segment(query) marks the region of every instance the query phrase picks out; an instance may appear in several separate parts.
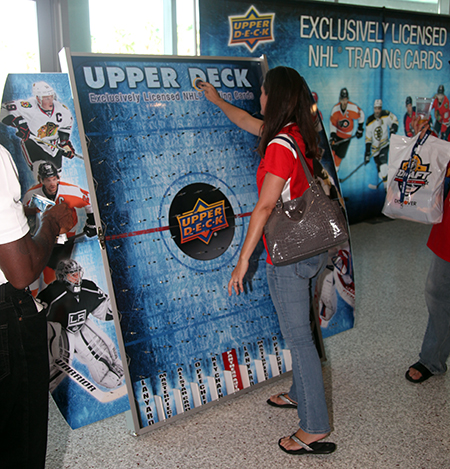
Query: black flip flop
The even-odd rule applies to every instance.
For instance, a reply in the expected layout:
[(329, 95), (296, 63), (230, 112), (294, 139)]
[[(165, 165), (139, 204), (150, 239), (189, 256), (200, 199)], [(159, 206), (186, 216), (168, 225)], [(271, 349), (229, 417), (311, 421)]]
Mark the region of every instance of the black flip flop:
[(289, 450), (285, 448), (281, 445), (281, 438), (278, 443), (278, 444), (281, 449), (285, 452), (289, 454), (301, 455), (306, 454), (321, 454), (330, 454), (336, 450), (336, 444), (328, 442), (314, 442), (308, 445), (303, 442), (299, 439), (293, 434), (290, 438), (298, 444), (302, 448), (295, 450)]
[[(409, 381), (413, 383), (420, 383), (429, 379), (432, 375), (433, 377), (433, 373), (426, 368), (422, 363), (418, 362), (408, 367), (410, 368), (406, 371), (405, 378)], [(411, 368), (412, 368), (420, 372), (422, 375), (419, 379), (415, 380), (410, 376), (409, 372)]]
[(297, 404), (296, 404), (287, 397), (287, 393), (282, 393), (277, 396), (285, 402), (285, 404), (278, 404), (274, 402), (269, 398), (267, 401), (268, 404), (275, 407), (288, 408), (297, 408)]

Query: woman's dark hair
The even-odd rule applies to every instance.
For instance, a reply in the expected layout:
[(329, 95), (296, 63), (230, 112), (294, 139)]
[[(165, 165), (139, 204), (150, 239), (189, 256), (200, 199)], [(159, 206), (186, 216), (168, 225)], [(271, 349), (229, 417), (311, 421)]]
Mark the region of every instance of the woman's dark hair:
[(298, 125), (306, 147), (306, 157), (311, 158), (318, 158), (318, 145), (319, 139), (318, 132), (314, 124), (313, 116), (311, 112), (312, 100), (310, 93), (305, 81), (296, 70), (288, 67), (280, 66), (268, 71), (263, 82), (263, 87), (267, 96), (267, 100), (264, 112), (264, 124), (260, 142), (258, 148), (259, 154), (263, 157), (268, 144), (281, 130), (285, 125), (291, 122)]

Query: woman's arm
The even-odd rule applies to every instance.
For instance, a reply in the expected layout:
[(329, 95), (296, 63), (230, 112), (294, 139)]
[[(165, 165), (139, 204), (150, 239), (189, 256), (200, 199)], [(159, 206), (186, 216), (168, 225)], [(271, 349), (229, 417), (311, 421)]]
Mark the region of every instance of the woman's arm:
[(246, 237), (236, 266), (232, 273), (231, 278), (228, 284), (228, 292), (231, 297), (233, 288), (237, 295), (243, 291), (243, 279), (248, 269), (250, 258), (263, 233), (264, 227), (281, 193), (286, 181), (282, 178), (267, 172), (262, 186), (259, 199), (252, 213)]
[(233, 105), (222, 99), (213, 85), (207, 82), (200, 82), (198, 85), (200, 89), (204, 92), (206, 98), (211, 102), (216, 105), (224, 112), (228, 119), (242, 129), (254, 135), (259, 136), (261, 135), (263, 121), (250, 115), (248, 112)]

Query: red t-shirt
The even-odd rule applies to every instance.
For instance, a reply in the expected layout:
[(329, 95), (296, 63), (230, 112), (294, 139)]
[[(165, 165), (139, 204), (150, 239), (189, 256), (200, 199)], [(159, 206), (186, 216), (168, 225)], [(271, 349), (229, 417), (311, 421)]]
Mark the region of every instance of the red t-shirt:
[[(299, 130), (297, 124), (287, 124), (281, 131), (268, 145), (264, 157), (261, 161), (257, 171), (256, 179), (258, 191), (260, 193), (266, 173), (270, 173), (282, 178), (286, 181), (282, 191), (282, 198), (283, 202), (300, 197), (309, 186), (309, 184), (300, 161), (298, 161), (296, 153), (289, 143), (277, 137), (286, 134), (294, 137), (304, 156), (305, 153), (305, 144)], [(312, 174), (313, 174), (313, 160), (309, 158), (305, 158), (305, 160)], [(266, 262), (272, 264), (269, 254)], [(267, 252), (267, 247), (265, 238), (263, 235), (264, 244)]]
[(444, 203), (444, 208), (443, 219), (441, 223), (434, 225), (430, 233), (427, 245), (437, 256), (450, 263), (450, 191)]

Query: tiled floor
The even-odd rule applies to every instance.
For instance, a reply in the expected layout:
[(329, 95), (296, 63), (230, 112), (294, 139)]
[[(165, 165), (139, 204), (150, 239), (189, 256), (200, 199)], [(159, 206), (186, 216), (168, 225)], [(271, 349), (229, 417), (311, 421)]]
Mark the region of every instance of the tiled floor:
[(450, 375), (435, 377), (417, 386), (403, 379), (407, 367), (416, 361), (427, 319), (423, 291), (430, 255), (425, 246), (430, 227), (410, 222), (379, 220), (379, 223), (363, 223), (351, 226), (357, 297), (355, 328), (324, 340), (328, 359), (323, 369), (333, 432), (327, 439), (338, 444), (337, 452), (327, 456), (294, 456), (283, 453), (277, 446), (278, 438), (296, 431), (297, 411), (270, 407), (265, 402), (270, 394), (288, 389), (290, 378), (284, 377), (222, 404), (210, 408), (136, 438), (129, 434), (123, 414), (74, 431), (69, 428), (55, 406), (51, 404), (47, 469), (74, 468), (124, 469), (135, 468), (267, 468), (272, 469), (283, 468), (384, 469), (393, 468), (416, 469), (450, 468)]

